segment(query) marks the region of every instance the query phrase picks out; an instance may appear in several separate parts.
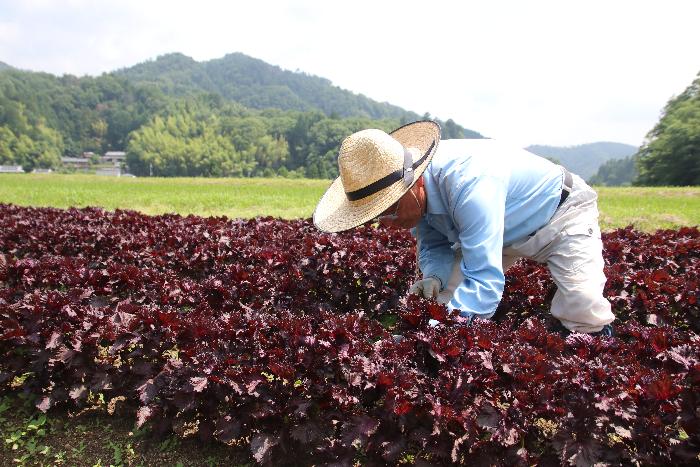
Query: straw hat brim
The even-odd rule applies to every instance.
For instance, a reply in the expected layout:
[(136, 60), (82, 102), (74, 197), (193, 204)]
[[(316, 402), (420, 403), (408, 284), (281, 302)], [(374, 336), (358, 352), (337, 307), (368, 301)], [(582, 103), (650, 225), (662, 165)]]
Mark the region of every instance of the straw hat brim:
[(319, 202), (313, 214), (313, 222), (318, 229), (328, 232), (341, 232), (361, 225), (375, 218), (399, 200), (415, 183), (427, 168), (433, 157), (440, 141), (440, 126), (434, 121), (420, 121), (407, 124), (393, 131), (389, 134), (412, 153), (414, 162), (419, 160), (426, 152), (430, 151), (425, 160), (414, 170), (413, 182), (407, 187), (401, 180), (365, 198), (355, 201), (349, 201), (347, 197), (340, 177), (334, 180)]

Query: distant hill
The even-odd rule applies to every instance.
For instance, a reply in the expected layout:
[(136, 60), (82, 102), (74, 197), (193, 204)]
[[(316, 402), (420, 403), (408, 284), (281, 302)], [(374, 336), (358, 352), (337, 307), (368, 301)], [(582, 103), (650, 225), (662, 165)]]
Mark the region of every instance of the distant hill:
[[(131, 67), (115, 71), (115, 75), (125, 77), (135, 85), (154, 84), (167, 95), (179, 97), (205, 92), (220, 95), (224, 98), (254, 109), (272, 108), (303, 111), (319, 110), (328, 116), (345, 117), (363, 117), (375, 119), (395, 118), (404, 121), (412, 121), (422, 118), (418, 114), (388, 103), (375, 101), (361, 94), (356, 94), (333, 85), (328, 79), (299, 72), (292, 72), (240, 53), (232, 53), (222, 58), (199, 62), (180, 53), (171, 53)], [(482, 137), (478, 132), (460, 128), (460, 134), (450, 137)]]
[(303, 73), (287, 71), (258, 59), (239, 53), (228, 54), (222, 58), (200, 63), (180, 53), (171, 53), (134, 66), (116, 71), (115, 74), (124, 76), (134, 83), (150, 83), (159, 86), (166, 94), (180, 96), (201, 92), (217, 93), (227, 99), (236, 101), (250, 108), (274, 108), (305, 111), (318, 109), (329, 115), (335, 113), (340, 117), (357, 116), (376, 118), (418, 118), (418, 115), (387, 103), (379, 103), (334, 86), (329, 80)]
[(566, 147), (562, 147), (539, 145), (532, 145), (525, 148), (529, 151), (541, 156), (559, 161), (564, 167), (580, 176), (586, 180), (596, 174), (600, 166), (610, 160), (628, 157), (636, 153), (638, 149), (634, 146), (622, 143), (608, 142), (597, 142), (586, 144)]
[(12, 69), (13, 67), (1, 61), (0, 62), (0, 70), (8, 69)]

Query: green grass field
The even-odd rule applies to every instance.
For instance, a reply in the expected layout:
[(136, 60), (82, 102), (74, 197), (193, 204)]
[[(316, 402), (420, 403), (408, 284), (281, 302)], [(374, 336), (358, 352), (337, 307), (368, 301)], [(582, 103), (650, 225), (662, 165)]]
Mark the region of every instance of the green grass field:
[(84, 175), (38, 174), (0, 174), (0, 202), (28, 206), (78, 207), (98, 206), (111, 210), (118, 208), (137, 210), (147, 214), (177, 213), (182, 215), (219, 216), (223, 215), (233, 218), (247, 218), (266, 215), (288, 219), (311, 216), (316, 203), (329, 185), (330, 180), (243, 178), (239, 179), (213, 178), (124, 178)]
[[(149, 214), (174, 213), (247, 218), (266, 215), (288, 219), (310, 217), (318, 200), (330, 184), (330, 180), (286, 179), (217, 179), (195, 178), (122, 178), (81, 175), (37, 174), (0, 174), (0, 202), (26, 206), (80, 207), (98, 206), (111, 210), (118, 208), (136, 210)], [(641, 230), (650, 231), (660, 228), (671, 228), (700, 225), (700, 187), (673, 188), (659, 187), (620, 188), (598, 187), (601, 228), (605, 230), (632, 225)]]
[(603, 230), (634, 225), (637, 229), (645, 231), (700, 225), (700, 187), (596, 187), (599, 197), (600, 224)]

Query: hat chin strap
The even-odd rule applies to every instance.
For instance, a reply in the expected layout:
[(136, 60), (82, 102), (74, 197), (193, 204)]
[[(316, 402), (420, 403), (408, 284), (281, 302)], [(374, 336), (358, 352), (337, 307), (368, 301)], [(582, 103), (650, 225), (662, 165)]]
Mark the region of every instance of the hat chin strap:
[(412, 156), (408, 149), (404, 148), (404, 162), (403, 167), (372, 183), (358, 190), (350, 192), (346, 192), (346, 196), (349, 201), (356, 201), (376, 193), (389, 186), (399, 181), (402, 181), (406, 189), (410, 188), (414, 180), (414, 170), (423, 163), (432, 150), (435, 145), (435, 141), (433, 141), (423, 156), (414, 163), (412, 163)]

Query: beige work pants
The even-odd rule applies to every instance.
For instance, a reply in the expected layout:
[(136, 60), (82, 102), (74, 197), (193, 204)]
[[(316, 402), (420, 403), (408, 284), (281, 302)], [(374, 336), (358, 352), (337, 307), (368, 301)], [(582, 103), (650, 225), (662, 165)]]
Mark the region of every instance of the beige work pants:
[[(557, 288), (551, 304), (551, 313), (569, 330), (579, 332), (595, 332), (614, 320), (610, 303), (603, 295), (606, 278), (603, 271), (604, 263), (602, 252), (603, 247), (598, 222), (597, 195), (580, 177), (573, 175), (573, 188), (566, 200), (557, 210), (550, 221), (530, 237), (503, 249), (503, 270), (505, 271), (520, 258), (528, 258), (547, 265)], [(461, 269), (462, 252), (458, 249), (455, 254), (451, 277), (448, 284), (438, 296), (438, 301), (445, 304), (450, 301), (455, 289), (464, 279)]]

